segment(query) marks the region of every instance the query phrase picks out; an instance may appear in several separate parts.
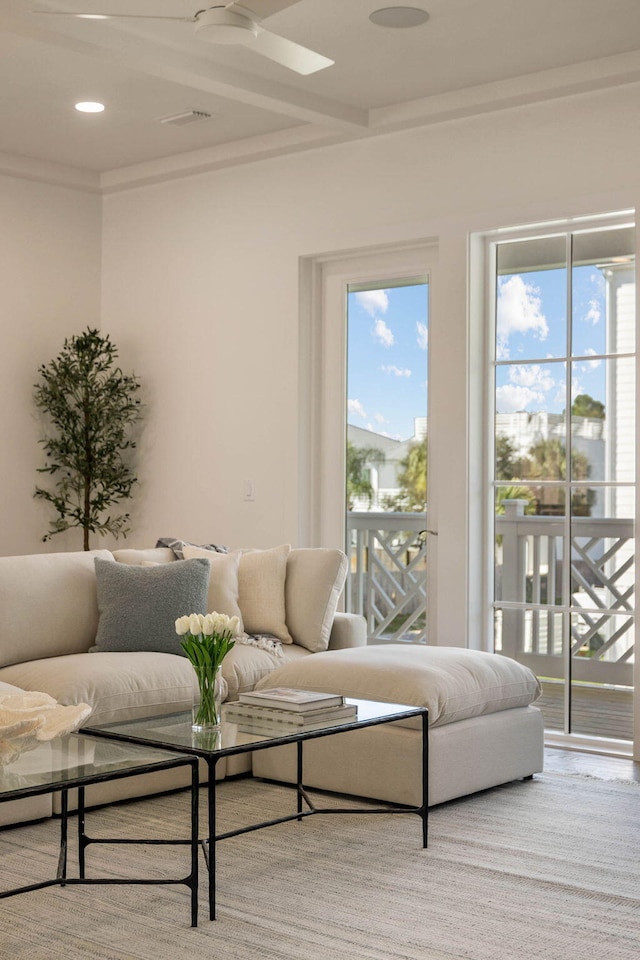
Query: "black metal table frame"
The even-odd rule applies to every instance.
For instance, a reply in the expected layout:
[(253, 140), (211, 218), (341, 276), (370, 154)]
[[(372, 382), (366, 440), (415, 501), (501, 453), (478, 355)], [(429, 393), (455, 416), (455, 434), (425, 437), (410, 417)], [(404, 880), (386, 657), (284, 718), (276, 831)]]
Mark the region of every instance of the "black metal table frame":
[[(90, 885), (185, 885), (190, 889), (191, 915), (191, 926), (196, 928), (198, 919), (198, 861), (199, 839), (198, 807), (199, 789), (198, 762), (197, 757), (177, 753), (174, 758), (121, 770), (82, 776), (65, 781), (17, 789), (0, 795), (0, 802), (59, 792), (61, 796), (60, 831), (60, 844), (57, 868), (55, 877), (1, 891), (0, 900), (20, 894), (54, 886)], [(188, 765), (191, 769), (191, 835), (190, 840), (109, 838), (91, 838), (86, 833), (85, 787), (97, 783), (110, 781)], [(85, 850), (91, 844), (133, 844), (157, 845), (191, 845), (191, 861), (189, 874), (185, 877), (160, 879), (154, 878), (86, 878), (86, 865)], [(72, 789), (78, 789), (77, 827), (78, 831), (78, 877), (68, 877), (68, 792)]]
[[(257, 830), (295, 820), (299, 821), (314, 814), (369, 814), (412, 813), (421, 816), (423, 848), (428, 847), (428, 780), (429, 762), (428, 729), (428, 708), (408, 708), (404, 713), (341, 724), (319, 729), (298, 731), (272, 740), (255, 742), (224, 748), (214, 755), (210, 750), (200, 749), (196, 746), (189, 748), (158, 742), (156, 747), (178, 751), (183, 750), (205, 759), (208, 767), (208, 839), (201, 842), (209, 877), (209, 919), (216, 920), (216, 845), (219, 841)], [(421, 787), (422, 803), (417, 806), (385, 802), (383, 806), (369, 807), (322, 808), (316, 807), (303, 784), (303, 743), (309, 740), (366, 728), (405, 719), (411, 715), (420, 716), (422, 721), (422, 768)], [(216, 766), (218, 761), (224, 757), (286, 745), (297, 743), (297, 770), (296, 785), (291, 785), (297, 795), (297, 808), (295, 813), (264, 821), (221, 833), (216, 833)], [(120, 733), (113, 729), (86, 728), (91, 735), (152, 746), (154, 742), (128, 734)]]

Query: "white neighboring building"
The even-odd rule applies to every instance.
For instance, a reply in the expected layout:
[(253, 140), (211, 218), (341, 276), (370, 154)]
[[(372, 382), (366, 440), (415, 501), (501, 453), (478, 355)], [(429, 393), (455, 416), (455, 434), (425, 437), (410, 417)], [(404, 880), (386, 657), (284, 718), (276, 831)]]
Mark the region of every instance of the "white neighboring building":
[(400, 490), (397, 483), (397, 473), (400, 463), (414, 444), (423, 440), (426, 436), (426, 417), (414, 418), (414, 436), (406, 440), (400, 441), (372, 431), (349, 424), (347, 426), (347, 439), (357, 449), (370, 448), (379, 449), (384, 456), (383, 462), (369, 461), (367, 465), (370, 482), (374, 492), (370, 505), (364, 497), (355, 501), (354, 512), (381, 512), (385, 510), (384, 503), (386, 497), (399, 495)]

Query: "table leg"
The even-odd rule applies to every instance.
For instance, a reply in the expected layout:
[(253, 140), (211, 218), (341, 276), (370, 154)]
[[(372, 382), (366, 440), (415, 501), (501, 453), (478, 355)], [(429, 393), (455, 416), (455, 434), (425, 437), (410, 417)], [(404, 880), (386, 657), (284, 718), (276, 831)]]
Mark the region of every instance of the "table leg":
[(60, 847), (57, 874), (57, 879), (61, 881), (61, 885), (64, 886), (67, 874), (68, 842), (68, 789), (61, 789), (61, 816), (60, 839)]
[(213, 758), (207, 758), (208, 768), (208, 859), (209, 885), (209, 920), (215, 920), (216, 912), (216, 769), (217, 759)]
[(199, 847), (199, 787), (198, 764), (197, 757), (191, 767), (192, 780), (191, 787), (191, 873), (189, 886), (191, 890), (191, 927), (197, 927), (198, 919), (198, 869)]
[(78, 805), (77, 820), (78, 842), (78, 854), (79, 876), (81, 879), (85, 879), (85, 854), (87, 843), (85, 831), (85, 788), (82, 786), (78, 788)]
[[(297, 813), (302, 815), (303, 805), (302, 787), (303, 785), (303, 744), (301, 740), (297, 744)], [(303, 820), (300, 815), (297, 820)]]
[(421, 811), (423, 830), (423, 848), (428, 847), (428, 808), (429, 760), (428, 716), (428, 713), (422, 714), (422, 811)]

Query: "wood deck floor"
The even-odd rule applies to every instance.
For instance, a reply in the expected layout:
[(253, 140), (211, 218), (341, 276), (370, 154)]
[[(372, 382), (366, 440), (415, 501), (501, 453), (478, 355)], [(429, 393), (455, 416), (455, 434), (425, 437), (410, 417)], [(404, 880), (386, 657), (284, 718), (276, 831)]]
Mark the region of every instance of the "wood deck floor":
[[(574, 684), (572, 690), (572, 706), (571, 729), (572, 733), (627, 740), (633, 740), (633, 691), (629, 688), (615, 688), (604, 686)], [(543, 685), (543, 695), (536, 705), (542, 709), (546, 729), (563, 731), (564, 692), (564, 683), (544, 680)]]

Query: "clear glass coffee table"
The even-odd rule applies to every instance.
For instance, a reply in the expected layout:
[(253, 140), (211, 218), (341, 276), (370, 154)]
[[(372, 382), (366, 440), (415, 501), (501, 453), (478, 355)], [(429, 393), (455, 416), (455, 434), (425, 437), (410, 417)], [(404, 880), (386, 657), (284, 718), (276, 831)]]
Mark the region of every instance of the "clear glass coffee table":
[[(0, 899), (56, 885), (67, 886), (79, 884), (181, 884), (190, 888), (191, 926), (197, 926), (198, 863), (198, 761), (195, 756), (132, 743), (125, 743), (75, 733), (49, 742), (40, 743), (35, 749), (25, 752), (10, 763), (0, 767), (0, 803), (58, 792), (61, 796), (60, 841), (56, 875), (45, 880), (0, 891)], [(191, 817), (190, 838), (173, 840), (108, 838), (91, 838), (86, 832), (85, 788), (93, 784), (185, 766), (191, 767)], [(89, 845), (98, 843), (189, 844), (191, 848), (190, 873), (185, 877), (170, 879), (123, 878), (90, 878), (86, 876), (86, 850)], [(69, 849), (68, 838), (69, 801), (67, 792), (74, 788), (78, 789), (77, 836), (78, 876), (70, 876), (68, 870)], [(38, 824), (33, 824), (34, 837), (37, 837)]]
[[(240, 834), (293, 820), (300, 820), (313, 814), (404, 813), (418, 814), (422, 822), (422, 844), (427, 848), (428, 822), (428, 709), (419, 707), (347, 698), (346, 702), (357, 706), (357, 715), (341, 722), (329, 721), (323, 727), (311, 729), (274, 725), (273, 732), (251, 732), (244, 723), (241, 731), (236, 723), (226, 720), (224, 706), (222, 723), (216, 731), (201, 733), (193, 732), (191, 713), (175, 714), (103, 725), (84, 727), (85, 731), (93, 736), (187, 753), (204, 759), (208, 766), (208, 838), (202, 844), (209, 875), (209, 919), (216, 919), (216, 842)], [(303, 783), (303, 744), (310, 740), (406, 719), (411, 717), (421, 718), (422, 736), (421, 805), (413, 806), (385, 803), (381, 806), (353, 807), (317, 807)], [(287, 744), (297, 744), (297, 774), (295, 787), (297, 799), (295, 812), (220, 834), (216, 829), (216, 765), (221, 758), (249, 753)]]

